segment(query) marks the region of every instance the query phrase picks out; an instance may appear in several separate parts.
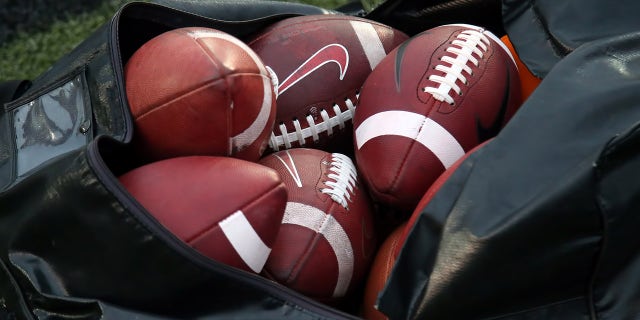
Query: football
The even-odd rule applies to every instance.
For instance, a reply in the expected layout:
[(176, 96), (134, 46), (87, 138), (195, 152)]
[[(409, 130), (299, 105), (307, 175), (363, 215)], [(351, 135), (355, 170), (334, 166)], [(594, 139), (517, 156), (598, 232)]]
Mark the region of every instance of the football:
[(275, 123), (269, 144), (270, 148), (275, 151), (297, 147), (305, 147), (334, 152), (353, 153), (352, 120), (357, 103), (360, 89), (366, 78), (388, 52), (408, 38), (404, 33), (377, 22), (352, 16), (327, 14), (295, 17), (282, 20), (270, 26), (248, 40), (248, 44), (260, 57), (272, 72), (277, 96), (277, 106)]
[(433, 183), (421, 199), (409, 220), (397, 227), (389, 234), (380, 247), (377, 252), (367, 279), (363, 297), (362, 308), (363, 317), (368, 320), (385, 320), (389, 318), (381, 312), (375, 307), (378, 296), (384, 288), (388, 279), (392, 272), (396, 260), (407, 238), (418, 218), (426, 206), (440, 190), (442, 186), (469, 156), (493, 139), (490, 139), (475, 147), (460, 158), (442, 174)]
[(398, 253), (402, 247), (404, 238), (402, 237), (407, 224), (404, 223), (394, 229), (384, 241), (378, 250), (372, 264), (370, 272), (367, 279), (362, 302), (362, 315), (364, 319), (371, 320), (386, 320), (389, 318), (381, 312), (375, 307), (378, 296), (384, 287), (393, 269)]
[(119, 177), (121, 184), (153, 217), (169, 231), (205, 256), (222, 263), (247, 271), (260, 273), (269, 255), (281, 224), (287, 200), (286, 188), (276, 171), (256, 163), (229, 157), (199, 156), (188, 156), (162, 160), (144, 165), (127, 172)]
[(529, 96), (533, 93), (540, 83), (541, 83), (542, 79), (538, 77), (531, 72), (527, 66), (519, 57), (515, 48), (508, 35), (505, 35), (500, 38), (505, 44), (514, 58), (519, 74), (521, 86), (521, 90), (522, 98), (523, 102), (527, 100)]
[(340, 154), (305, 148), (295, 148), (288, 150), (284, 150), (265, 156), (260, 163), (275, 170), (279, 174), (287, 189), (288, 195), (284, 218), (270, 256), (264, 268), (263, 275), (284, 285), (319, 301), (330, 304), (338, 304), (345, 299), (362, 284), (375, 253), (377, 241), (369, 198), (359, 183), (355, 166), (349, 158)]
[(359, 169), (375, 201), (411, 212), (434, 180), (463, 155), (477, 145), (496, 135), (514, 114), (521, 103), (520, 83), (515, 63), (506, 46), (492, 33), (480, 27), (470, 25), (456, 24), (436, 27), (419, 34), (406, 41), (384, 58), (364, 83), (354, 121), (355, 158)]
[(198, 27), (176, 29), (160, 34), (142, 45), (127, 62), (125, 68), (125, 82), (128, 102), (135, 124), (133, 141), (138, 151), (149, 161), (192, 155), (231, 156), (256, 162), (265, 151), (275, 118), (275, 97), (270, 76), (261, 60), (247, 45), (231, 35), (214, 29)]
[[(413, 226), (421, 215), (423, 210), (427, 206), (440, 190), (444, 183), (446, 183), (449, 179), (468, 157), (492, 141), (494, 138), (490, 138), (467, 152), (438, 177), (428, 189), (418, 203), (408, 220), (406, 225)], [(400, 238), (403, 244), (411, 229), (411, 227), (406, 227)], [(394, 253), (397, 257), (399, 251)]]

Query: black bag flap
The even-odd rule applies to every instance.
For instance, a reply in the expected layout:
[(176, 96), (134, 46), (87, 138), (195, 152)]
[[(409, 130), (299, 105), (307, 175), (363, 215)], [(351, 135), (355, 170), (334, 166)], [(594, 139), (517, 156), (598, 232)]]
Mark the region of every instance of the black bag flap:
[(640, 111), (640, 61), (637, 51), (640, 32), (592, 42), (581, 46), (556, 65), (511, 121), (495, 139), (468, 158), (422, 211), (399, 257), (396, 267), (379, 301), (381, 310), (393, 318), (467, 319), (480, 318), (533, 319), (632, 318), (637, 312), (637, 302), (640, 297), (639, 263), (640, 248), (633, 239), (640, 225), (637, 210), (640, 205), (640, 184), (636, 175), (639, 164), (638, 131)]
[(511, 0), (502, 0), (504, 27), (520, 58), (532, 73), (543, 79), (555, 64), (581, 45), (591, 41), (624, 34), (640, 30), (640, 20), (636, 16), (640, 9), (640, 2), (635, 0), (625, 0), (612, 2), (597, 0), (563, 0), (561, 5), (555, 0), (533, 0), (529, 1)]
[(251, 0), (153, 0), (152, 2), (180, 10), (193, 13), (214, 19), (230, 21), (242, 21), (258, 19), (273, 15), (281, 15), (285, 14), (300, 15), (337, 13), (336, 11), (324, 9), (316, 6), (302, 3), (279, 1)]

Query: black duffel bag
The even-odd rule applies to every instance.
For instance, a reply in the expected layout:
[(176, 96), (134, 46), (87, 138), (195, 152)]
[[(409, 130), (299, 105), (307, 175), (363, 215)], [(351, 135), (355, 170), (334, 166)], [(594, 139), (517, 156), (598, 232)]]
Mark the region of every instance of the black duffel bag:
[[(0, 319), (345, 319), (358, 317), (357, 302), (350, 310), (340, 310), (317, 302), (273, 282), (205, 258), (166, 230), (122, 188), (115, 177), (139, 165), (131, 154), (133, 129), (123, 84), (123, 65), (141, 44), (166, 30), (193, 25), (219, 29), (241, 38), (278, 20), (297, 15), (336, 13), (308, 5), (262, 1), (161, 1), (154, 3), (130, 3), (119, 10), (110, 21), (35, 80), (5, 83), (0, 92), (4, 107), (0, 112)], [(495, 139), (467, 159), (419, 214), (388, 283), (378, 300), (379, 308), (394, 319), (415, 318), (444, 319), (631, 319), (640, 314), (639, 247), (634, 237), (640, 223), (637, 215), (640, 186), (634, 177), (638, 170), (638, 123), (639, 35), (633, 32), (593, 39), (556, 61), (541, 84), (509, 124)], [(436, 25), (455, 22), (483, 24), (500, 36), (502, 28), (495, 1), (439, 1), (389, 0), (370, 12), (354, 11), (412, 34)], [(527, 56), (524, 27), (516, 28), (513, 22), (506, 27), (515, 45)], [(514, 17), (518, 12), (514, 1), (503, 1), (509, 21), (526, 22), (526, 15)]]
[[(379, 302), (379, 308), (394, 319), (637, 319), (640, 315), (640, 242), (637, 237), (640, 225), (640, 35), (636, 13), (640, 7), (638, 1), (607, 2), (601, 1), (505, 1), (505, 28), (525, 63), (544, 79), (507, 125), (495, 138), (464, 161), (427, 205), (414, 212), (415, 221)], [(585, 24), (585, 16), (598, 23)]]

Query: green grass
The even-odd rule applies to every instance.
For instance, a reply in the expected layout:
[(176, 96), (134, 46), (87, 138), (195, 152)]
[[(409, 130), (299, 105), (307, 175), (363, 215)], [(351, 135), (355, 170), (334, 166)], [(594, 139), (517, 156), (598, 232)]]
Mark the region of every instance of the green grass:
[(69, 15), (65, 18), (54, 20), (47, 29), (28, 32), (24, 31), (19, 31), (7, 42), (0, 46), (0, 81), (11, 79), (32, 79), (43, 72), (57, 60), (72, 49), (110, 18), (120, 6), (128, 1), (112, 1), (103, 1), (97, 9), (75, 15)]
[[(100, 26), (110, 19), (120, 6), (132, 0), (104, 0), (96, 9), (74, 15), (68, 15), (63, 18), (57, 18), (46, 28), (39, 30), (19, 31), (11, 36), (8, 41), (0, 45), (0, 81), (15, 79), (32, 79), (42, 73), (60, 58), (76, 46)], [(303, 1), (287, 0), (291, 2), (306, 3), (330, 9), (346, 3), (346, 0), (307, 0)]]

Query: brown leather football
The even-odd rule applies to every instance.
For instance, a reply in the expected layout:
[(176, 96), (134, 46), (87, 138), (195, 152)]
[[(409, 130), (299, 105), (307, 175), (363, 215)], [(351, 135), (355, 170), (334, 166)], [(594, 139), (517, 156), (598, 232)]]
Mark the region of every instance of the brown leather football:
[(277, 80), (277, 116), (269, 144), (273, 151), (303, 146), (332, 152), (353, 153), (352, 134), (352, 117), (357, 104), (360, 89), (366, 78), (383, 57), (394, 48), (408, 38), (405, 34), (388, 26), (367, 19), (344, 15), (327, 14), (295, 17), (280, 21), (263, 30), (247, 42), (250, 47), (259, 55)]
[(287, 199), (286, 189), (279, 176), (274, 170), (255, 163), (235, 158), (202, 156), (191, 156), (166, 159), (136, 168), (120, 176), (119, 180), (128, 192), (156, 219), (177, 237), (191, 246), (204, 255), (217, 261), (248, 271), (261, 272), (273, 245), (281, 223)]
[(151, 161), (179, 156), (200, 155), (231, 156), (253, 161), (257, 161), (266, 148), (275, 117), (275, 97), (270, 77), (260, 58), (245, 44), (229, 34), (211, 28), (192, 27), (172, 30), (161, 34), (142, 45), (126, 63), (125, 72), (126, 91), (130, 108), (135, 122), (134, 141), (138, 150)]
[(341, 154), (303, 148), (296, 148), (273, 153), (263, 158), (260, 163), (277, 171), (287, 188), (288, 198), (281, 228), (263, 272), (265, 276), (308, 296), (326, 303), (339, 303), (362, 284), (374, 255), (376, 247), (376, 236), (373, 223), (372, 210), (367, 194), (358, 181), (356, 169), (349, 158)]
[(396, 228), (389, 234), (380, 247), (377, 252), (367, 279), (362, 305), (362, 314), (365, 319), (370, 320), (385, 320), (389, 318), (377, 309), (376, 304), (379, 295), (384, 288), (393, 270), (394, 265), (406, 240), (414, 225), (424, 209), (438, 192), (441, 188), (469, 156), (488, 143), (492, 140), (490, 139), (475, 147), (460, 158), (442, 174), (440, 175), (423, 196), (409, 219)]
[(356, 151), (355, 156), (358, 167), (375, 200), (394, 207), (412, 211), (422, 196), (437, 177), (468, 151), (480, 143), (496, 135), (521, 105), (520, 83), (515, 63), (505, 45), (492, 33), (477, 26), (456, 24), (436, 27), (412, 37), (385, 57), (367, 79), (361, 91), (360, 100), (354, 120)]
[(362, 317), (367, 320), (385, 320), (389, 318), (376, 308), (376, 301), (380, 293), (385, 286), (388, 279), (393, 269), (398, 253), (402, 247), (404, 240), (403, 236), (407, 223), (404, 223), (394, 229), (384, 241), (377, 252), (367, 279), (362, 302)]

